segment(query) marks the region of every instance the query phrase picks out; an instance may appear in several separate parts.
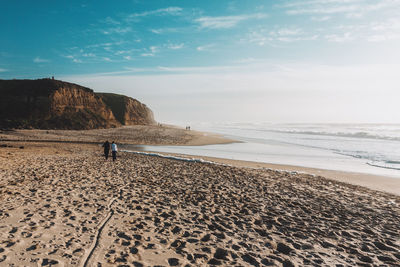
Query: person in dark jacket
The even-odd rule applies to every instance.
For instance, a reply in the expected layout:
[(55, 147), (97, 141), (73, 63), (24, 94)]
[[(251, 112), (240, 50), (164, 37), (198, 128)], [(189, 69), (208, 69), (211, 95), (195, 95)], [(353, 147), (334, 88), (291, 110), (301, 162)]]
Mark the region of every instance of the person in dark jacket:
[(110, 147), (110, 143), (108, 141), (108, 140), (101, 146), (104, 147), (104, 155), (106, 160), (108, 159)]

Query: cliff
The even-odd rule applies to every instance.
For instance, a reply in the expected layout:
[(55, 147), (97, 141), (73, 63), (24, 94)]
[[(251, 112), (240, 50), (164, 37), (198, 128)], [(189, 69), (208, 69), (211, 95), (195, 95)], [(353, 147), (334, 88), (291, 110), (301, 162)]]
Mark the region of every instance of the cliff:
[[(154, 123), (151, 110), (137, 100), (124, 96), (116, 95), (125, 99), (123, 102), (113, 100), (113, 94), (96, 94), (90, 89), (79, 85), (61, 81), (48, 79), (41, 79), (37, 80), (0, 80), (0, 128), (27, 128), (50, 129), (91, 129), (117, 127), (122, 125), (143, 124), (150, 124)], [(102, 95), (108, 95), (108, 103), (116, 103), (109, 106), (105, 101), (106, 98)], [(122, 110), (124, 120), (122, 120), (118, 110)], [(133, 101), (135, 105), (131, 104)]]
[(95, 93), (101, 97), (108, 107), (110, 107), (114, 115), (119, 122), (124, 125), (136, 125), (153, 124), (155, 123), (153, 114), (151, 110), (144, 104), (135, 99), (122, 95), (115, 94), (109, 93)]

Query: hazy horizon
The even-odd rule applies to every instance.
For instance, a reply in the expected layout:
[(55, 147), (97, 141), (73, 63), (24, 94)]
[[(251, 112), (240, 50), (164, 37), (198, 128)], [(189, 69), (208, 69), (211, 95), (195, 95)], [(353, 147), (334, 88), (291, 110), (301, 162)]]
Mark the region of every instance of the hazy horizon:
[(400, 0), (305, 0), (265, 2), (260, 0), (246, 1), (126, 1), (111, 4), (105, 1), (34, 2), (30, 1), (0, 3), (4, 15), (0, 19), (4, 42), (0, 42), (0, 79), (50, 77), (80, 84), (98, 91), (124, 94), (140, 100), (153, 110), (158, 121), (170, 123), (230, 122), (313, 123), (400, 123), (399, 117), (400, 81), (398, 73), (400, 68)]

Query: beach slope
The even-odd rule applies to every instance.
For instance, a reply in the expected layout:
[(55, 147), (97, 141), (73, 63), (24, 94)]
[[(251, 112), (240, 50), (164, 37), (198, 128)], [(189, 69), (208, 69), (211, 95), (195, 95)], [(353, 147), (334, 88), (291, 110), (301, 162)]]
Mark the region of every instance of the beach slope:
[(315, 176), (268, 170), (244, 168), (205, 163), (182, 161), (121, 152), (116, 162), (105, 161), (101, 154), (101, 146), (77, 144), (8, 142), (0, 148), (0, 193), (2, 205), (0, 212), (0, 265), (35, 266), (53, 265), (76, 266), (202, 266), (206, 265), (283, 266), (323, 265), (362, 266), (380, 265), (393, 266), (400, 261), (400, 197)]

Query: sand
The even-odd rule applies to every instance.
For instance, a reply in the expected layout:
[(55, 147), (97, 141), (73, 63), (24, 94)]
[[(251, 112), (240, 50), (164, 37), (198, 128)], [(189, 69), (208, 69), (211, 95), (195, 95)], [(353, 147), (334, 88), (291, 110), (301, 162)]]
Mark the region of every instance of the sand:
[(96, 143), (107, 140), (111, 141), (114, 140), (121, 144), (161, 145), (189, 145), (194, 146), (198, 145), (231, 143), (237, 141), (229, 139), (217, 134), (182, 129), (182, 128), (170, 125), (164, 125), (160, 126), (156, 125), (137, 125), (133, 126), (126, 126), (117, 128), (86, 130), (12, 130), (0, 130), (0, 141), (36, 141), (46, 142), (50, 141), (80, 143)]
[(21, 142), (1, 142), (0, 153), (0, 199), (2, 204), (0, 210), (0, 266), (201, 266), (210, 265), (233, 266), (377, 266), (398, 266), (400, 261), (400, 197), (395, 195), (306, 174), (297, 174), (264, 169), (255, 169), (206, 163), (188, 162), (129, 153), (120, 153), (116, 162), (104, 161), (99, 145)]
[[(360, 173), (321, 169), (290, 165), (268, 163), (237, 160), (203, 156), (188, 155), (172, 153), (160, 153), (167, 156), (174, 156), (191, 159), (200, 159), (217, 163), (239, 167), (280, 170), (291, 172), (303, 173), (318, 176), (320, 176), (334, 180), (360, 186), (366, 187), (370, 189), (389, 193), (400, 196), (400, 177), (393, 177)], [(159, 153), (158, 151), (153, 153)]]

